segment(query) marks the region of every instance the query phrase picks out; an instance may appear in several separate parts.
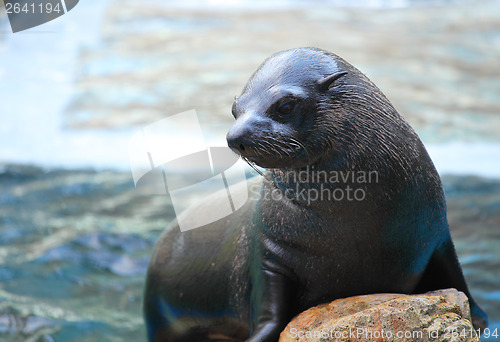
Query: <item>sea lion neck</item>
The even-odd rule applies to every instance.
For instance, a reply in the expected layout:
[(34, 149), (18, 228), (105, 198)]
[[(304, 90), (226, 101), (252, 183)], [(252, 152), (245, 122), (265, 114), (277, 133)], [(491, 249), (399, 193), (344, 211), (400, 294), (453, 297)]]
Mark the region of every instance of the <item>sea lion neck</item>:
[(372, 183), (378, 183), (379, 179), (378, 171), (369, 171), (354, 166), (338, 167), (334, 167), (335, 163), (309, 165), (302, 168), (293, 168), (271, 169), (266, 173), (266, 179), (264, 183), (264, 193), (271, 194), (271, 200), (276, 199), (288, 201), (296, 205), (309, 207), (320, 212), (324, 209), (332, 210), (331, 203), (336, 202), (340, 203), (346, 201), (363, 200), (366, 195), (364, 189)]

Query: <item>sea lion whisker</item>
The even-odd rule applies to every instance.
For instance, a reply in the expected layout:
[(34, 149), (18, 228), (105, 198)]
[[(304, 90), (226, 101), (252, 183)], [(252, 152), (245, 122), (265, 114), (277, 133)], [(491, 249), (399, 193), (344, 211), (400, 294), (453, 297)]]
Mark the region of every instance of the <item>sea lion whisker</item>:
[(260, 142), (262, 144), (263, 150), (267, 151), (267, 154), (271, 154), (272, 155), (276, 154), (280, 154), (280, 150), (278, 148), (279, 141), (276, 139), (272, 137), (270, 138)]
[(258, 155), (256, 156), (264, 157), (265, 155), (263, 151), (266, 151), (266, 147), (262, 142), (258, 142), (257, 145), (258, 148), (255, 151), (255, 153)]
[(304, 150), (304, 151), (306, 155), (308, 160), (308, 164), (312, 163), (311, 162), (310, 156), (308, 151), (304, 144), (303, 144), (297, 139), (292, 137), (291, 140)]
[(263, 177), (265, 177), (265, 175), (256, 167), (254, 163), (249, 160), (247, 159), (249, 158), (243, 157), (241, 158), (253, 169), (260, 175)]

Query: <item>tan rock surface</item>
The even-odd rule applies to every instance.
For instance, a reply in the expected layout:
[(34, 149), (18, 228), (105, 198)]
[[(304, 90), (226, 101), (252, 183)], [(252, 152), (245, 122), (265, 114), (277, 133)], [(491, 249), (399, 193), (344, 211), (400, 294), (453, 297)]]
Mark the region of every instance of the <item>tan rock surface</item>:
[(480, 341), (471, 323), (468, 299), (463, 293), (453, 289), (448, 289), (430, 292), (420, 295), (388, 294), (378, 294), (358, 296), (335, 300), (330, 303), (317, 306), (305, 311), (293, 319), (282, 333), (279, 342), (306, 341), (310, 342), (319, 341), (447, 341)]

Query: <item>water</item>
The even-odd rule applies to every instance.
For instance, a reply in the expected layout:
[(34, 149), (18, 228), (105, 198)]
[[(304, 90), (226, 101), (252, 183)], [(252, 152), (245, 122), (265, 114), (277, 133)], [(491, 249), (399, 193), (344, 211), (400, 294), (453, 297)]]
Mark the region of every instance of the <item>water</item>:
[(430, 7), (427, 2), (393, 1), (365, 1), (362, 6), (343, 6), (343, 1), (315, 2), (313, 7), (298, 1), (254, 2), (204, 2), (201, 11), (193, 10), (203, 3), (193, 1), (181, 6), (162, 1), (134, 2), (85, 0), (62, 18), (24, 33), (12, 34), (4, 17), (0, 27), (0, 341), (145, 341), (141, 310), (143, 278), (155, 240), (174, 215), (169, 196), (143, 196), (134, 189), (128, 161), (128, 140), (135, 130), (171, 114), (196, 108), (208, 145), (224, 145), (224, 134), (231, 125), (230, 104), (258, 64), (274, 51), (295, 46), (314, 45), (335, 51), (367, 73), (381, 88), (422, 137), (444, 181), (449, 210), (449, 221), (464, 272), (476, 299), (490, 315), (491, 327), (500, 329), (500, 229), (500, 118), (500, 88), (498, 62), (500, 56), (499, 3), (494, 1), (441, 2), (440, 6)]

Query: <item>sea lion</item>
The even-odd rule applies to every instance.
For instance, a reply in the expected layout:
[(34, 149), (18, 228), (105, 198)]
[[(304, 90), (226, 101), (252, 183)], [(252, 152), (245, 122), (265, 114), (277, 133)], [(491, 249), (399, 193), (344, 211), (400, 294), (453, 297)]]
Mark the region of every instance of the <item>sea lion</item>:
[[(267, 169), (263, 177), (251, 184), (252, 193), (258, 188), (258, 196), (254, 196), (239, 210), (229, 217), (197, 229), (181, 233), (175, 221), (161, 236), (154, 250), (147, 274), (144, 307), (150, 341), (277, 341), (281, 331), (294, 316), (310, 307), (342, 297), (383, 292), (408, 294), (453, 287), (465, 293), (469, 299), (475, 328), (485, 328), (488, 319), (470, 294), (460, 268), (447, 224), (445, 199), (438, 173), (418, 136), (382, 93), (364, 74), (335, 54), (316, 48), (298, 48), (277, 53), (266, 59), (252, 76), (232, 107), (236, 122), (227, 134), (228, 146), (248, 162)], [(195, 220), (218, 207), (217, 195), (186, 214)]]

